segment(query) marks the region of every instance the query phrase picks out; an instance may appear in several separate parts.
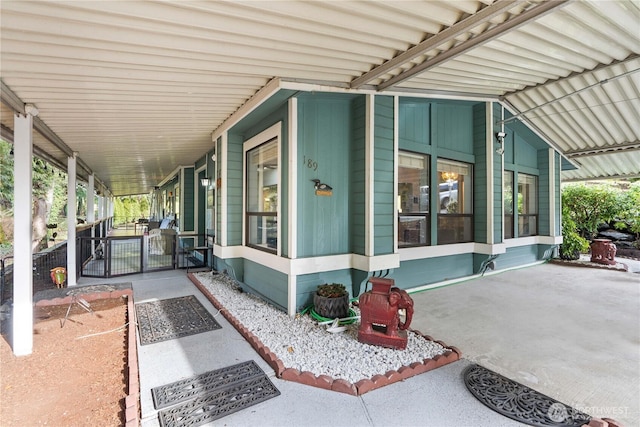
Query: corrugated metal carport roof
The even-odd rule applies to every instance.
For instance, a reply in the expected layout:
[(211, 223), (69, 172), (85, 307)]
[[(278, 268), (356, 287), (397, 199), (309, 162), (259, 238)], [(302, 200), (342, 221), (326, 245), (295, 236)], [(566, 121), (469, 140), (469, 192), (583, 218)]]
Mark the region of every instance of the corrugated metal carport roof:
[[(580, 168), (562, 173), (565, 179), (640, 175), (640, 84), (640, 4), (636, 1), (545, 1), (501, 0), (468, 1), (188, 2), (107, 2), (1, 1), (1, 17), (2, 135), (10, 135), (13, 125), (10, 109), (20, 110), (23, 102), (37, 105), (41, 124), (51, 130), (34, 139), (40, 150), (66, 164), (65, 151), (77, 151), (84, 165), (117, 195), (147, 192), (179, 164), (191, 164), (211, 147), (211, 132), (273, 78), (306, 81), (385, 93), (414, 92), (443, 96), (499, 100)], [(57, 149), (48, 141), (57, 137), (67, 148)]]

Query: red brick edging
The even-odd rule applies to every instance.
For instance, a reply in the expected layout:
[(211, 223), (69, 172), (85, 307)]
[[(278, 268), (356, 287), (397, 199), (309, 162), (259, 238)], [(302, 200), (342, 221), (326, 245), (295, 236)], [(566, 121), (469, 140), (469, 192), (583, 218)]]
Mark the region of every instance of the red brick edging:
[[(133, 296), (133, 292), (131, 288), (112, 291), (97, 292), (84, 294), (80, 294), (84, 300), (89, 302), (101, 299), (114, 299), (122, 297), (127, 297), (127, 316), (128, 320), (127, 331), (127, 345), (128, 393), (125, 399), (125, 427), (138, 427), (140, 424), (140, 395), (139, 372), (137, 351), (136, 324)], [(41, 300), (36, 302), (34, 306), (49, 306), (71, 304), (74, 297), (70, 295), (63, 298), (56, 298), (49, 300)]]
[(391, 370), (382, 375), (376, 375), (370, 379), (363, 379), (354, 384), (342, 379), (337, 379), (324, 375), (317, 376), (311, 372), (307, 371), (300, 372), (298, 369), (286, 368), (281, 360), (252, 333), (233, 316), (227, 310), (223, 310), (224, 307), (194, 275), (189, 272), (188, 277), (194, 284), (207, 298), (253, 347), (268, 364), (272, 367), (279, 378), (312, 386), (357, 396), (378, 388), (391, 384), (451, 363), (461, 358), (461, 351), (453, 346), (448, 346), (444, 342), (435, 340), (431, 337), (414, 330), (418, 334), (428, 340), (436, 342), (446, 348), (446, 352), (431, 359), (425, 359), (421, 362), (415, 362), (408, 366), (401, 367), (397, 370)]

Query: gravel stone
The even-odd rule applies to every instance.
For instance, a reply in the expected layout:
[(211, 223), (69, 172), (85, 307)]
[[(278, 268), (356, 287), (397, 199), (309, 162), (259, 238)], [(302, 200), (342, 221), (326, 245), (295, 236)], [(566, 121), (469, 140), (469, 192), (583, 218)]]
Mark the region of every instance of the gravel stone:
[(346, 331), (339, 333), (329, 333), (324, 325), (320, 325), (308, 315), (298, 315), (292, 317), (255, 295), (243, 292), (237, 282), (226, 274), (212, 273), (199, 273), (195, 276), (235, 318), (251, 332), (282, 361), (285, 367), (311, 372), (316, 376), (327, 375), (334, 379), (343, 379), (352, 383), (407, 366), (415, 362), (422, 362), (445, 352), (446, 348), (409, 330), (406, 350), (387, 349), (383, 347), (360, 343), (357, 339), (359, 323), (348, 324)]

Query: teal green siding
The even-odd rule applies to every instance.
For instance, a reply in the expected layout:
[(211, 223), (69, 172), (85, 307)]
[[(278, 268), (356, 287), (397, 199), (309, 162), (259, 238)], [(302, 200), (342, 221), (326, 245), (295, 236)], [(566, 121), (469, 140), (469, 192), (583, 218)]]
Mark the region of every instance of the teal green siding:
[(376, 96), (374, 112), (375, 117), (374, 140), (374, 248), (374, 255), (394, 253), (394, 197), (395, 190), (393, 186), (394, 176), (394, 97)]
[(288, 303), (288, 279), (286, 274), (279, 272), (268, 267), (245, 259), (244, 262), (244, 284), (252, 289), (256, 293), (262, 296), (280, 308), (286, 310)]
[(229, 133), (227, 147), (227, 198), (221, 202), (227, 204), (227, 246), (242, 245), (242, 228), (243, 208), (242, 204), (243, 186), (243, 178), (242, 174), (243, 162), (243, 148), (242, 144), (243, 140), (242, 136)]
[(193, 231), (195, 230), (195, 208), (194, 181), (194, 176), (195, 172), (193, 167), (184, 168), (184, 178), (183, 193), (181, 196), (183, 200), (183, 211), (181, 214), (183, 218), (184, 230)]
[(351, 192), (349, 204), (351, 212), (350, 220), (351, 238), (351, 245), (350, 252), (358, 254), (365, 255), (365, 217), (366, 213), (365, 208), (365, 180), (366, 172), (365, 149), (366, 96), (359, 96), (352, 101), (353, 127), (353, 131), (351, 145), (351, 167), (350, 184)]
[(349, 291), (351, 288), (351, 270), (347, 269), (333, 271), (301, 275), (296, 277), (296, 286), (297, 290), (296, 301), (296, 311), (300, 311), (313, 303), (313, 296), (318, 285), (329, 283), (342, 283)]
[(484, 243), (488, 242), (487, 218), (488, 200), (493, 197), (493, 194), (487, 194), (487, 186), (488, 178), (486, 148), (486, 111), (485, 104), (481, 103), (473, 106), (473, 138), (475, 159), (476, 161), (473, 172), (474, 178), (474, 241)]
[(508, 248), (506, 253), (502, 254), (495, 260), (496, 270), (500, 270), (504, 269), (532, 263), (540, 260), (541, 258), (538, 249), (538, 245), (531, 245), (527, 246)]
[(516, 133), (515, 136), (515, 163), (521, 166), (532, 168), (537, 168), (537, 163), (538, 159), (537, 152), (536, 148), (527, 143), (527, 142)]
[(400, 268), (394, 270), (389, 277), (395, 280), (395, 286), (404, 289), (408, 289), (431, 283), (468, 276), (473, 274), (473, 254), (460, 254), (456, 255), (434, 258), (406, 261), (400, 263)]
[(205, 165), (207, 162), (207, 157), (208, 153), (204, 156), (198, 159), (195, 163), (195, 169), (199, 169), (200, 167)]
[(431, 119), (431, 107), (432, 101), (423, 99), (415, 99), (403, 97), (399, 99), (399, 119), (398, 130), (399, 148), (406, 150), (427, 153), (430, 145), (431, 137), (430, 121)]
[[(297, 241), (299, 257), (306, 257), (348, 253), (350, 247), (349, 232), (350, 167), (351, 118), (352, 114), (351, 99), (347, 97), (320, 95), (301, 95), (298, 100), (298, 226)], [(333, 188), (331, 196), (316, 195), (313, 179), (317, 179)]]
[(550, 168), (548, 150), (538, 150), (538, 164), (539, 168), (538, 187), (538, 235), (551, 235), (549, 210), (550, 206), (549, 201), (549, 174)]
[(456, 103), (452, 104), (444, 103), (437, 103), (432, 110), (433, 114), (432, 122), (435, 129), (434, 137), (438, 147), (442, 148), (455, 152), (469, 154), (474, 152), (473, 141), (473, 117), (474, 113), (472, 104), (468, 104)]

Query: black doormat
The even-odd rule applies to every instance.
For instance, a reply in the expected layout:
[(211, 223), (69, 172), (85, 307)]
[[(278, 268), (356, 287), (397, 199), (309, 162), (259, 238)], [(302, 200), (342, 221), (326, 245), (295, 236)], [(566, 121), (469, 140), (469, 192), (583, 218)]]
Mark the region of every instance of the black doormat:
[(546, 427), (550, 426), (559, 427), (578, 427), (590, 422), (591, 416), (565, 405), (558, 401), (479, 365), (470, 365), (464, 372), (464, 381), (469, 391), (481, 402), (498, 413), (517, 421), (533, 426)]
[(150, 344), (222, 328), (219, 324), (197, 299), (194, 295), (187, 296), (137, 304), (135, 305), (141, 346), (142, 345)]
[(161, 427), (193, 427), (208, 423), (279, 395), (279, 391), (254, 361), (248, 361), (239, 364), (198, 375), (194, 377), (151, 389), (156, 409), (179, 403), (178, 405), (158, 412)]

